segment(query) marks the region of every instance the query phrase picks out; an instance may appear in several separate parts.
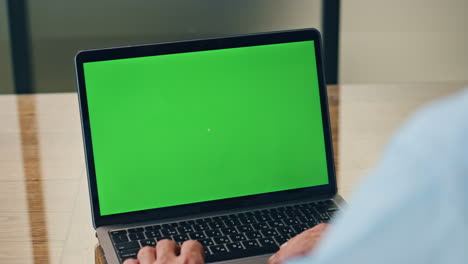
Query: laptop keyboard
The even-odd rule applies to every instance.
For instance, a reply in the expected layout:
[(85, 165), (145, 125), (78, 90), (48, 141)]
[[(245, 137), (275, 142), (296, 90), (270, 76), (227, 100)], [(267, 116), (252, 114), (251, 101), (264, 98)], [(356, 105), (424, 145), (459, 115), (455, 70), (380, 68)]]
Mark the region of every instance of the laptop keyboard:
[(147, 246), (156, 246), (157, 242), (164, 239), (170, 239), (181, 245), (185, 240), (197, 240), (204, 246), (206, 262), (212, 262), (272, 253), (276, 252), (282, 244), (292, 237), (320, 223), (329, 221), (338, 208), (332, 200), (306, 203), (290, 206), (272, 208), (190, 220), (110, 231), (109, 234), (122, 263), (126, 258), (135, 258), (140, 248)]

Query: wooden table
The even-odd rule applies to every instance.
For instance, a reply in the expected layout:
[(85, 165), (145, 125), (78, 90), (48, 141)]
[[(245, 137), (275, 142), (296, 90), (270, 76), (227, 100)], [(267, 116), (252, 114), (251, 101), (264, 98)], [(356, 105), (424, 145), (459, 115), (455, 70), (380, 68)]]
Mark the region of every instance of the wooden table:
[[(81, 131), (76, 94), (0, 95), (0, 202), (0, 255), (3, 261), (9, 263), (93, 263), (105, 263), (99, 250), (92, 226), (83, 151)], [(425, 102), (460, 89), (465, 85), (462, 83), (445, 84), (375, 85), (350, 85), (332, 86), (328, 87), (333, 138), (335, 150), (335, 160), (339, 162), (339, 192), (346, 195), (363, 171), (373, 164), (383, 144), (406, 116), (418, 106)]]

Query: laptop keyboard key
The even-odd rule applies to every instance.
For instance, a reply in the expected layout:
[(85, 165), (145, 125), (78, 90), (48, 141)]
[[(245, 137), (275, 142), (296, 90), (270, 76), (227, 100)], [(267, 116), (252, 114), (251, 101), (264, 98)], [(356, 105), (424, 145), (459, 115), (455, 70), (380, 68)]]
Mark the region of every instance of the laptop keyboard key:
[(149, 231), (144, 233), (147, 238), (150, 238), (161, 237), (161, 235), (158, 230), (153, 230), (155, 231)]
[(161, 230), (162, 235), (167, 236), (176, 235), (178, 234), (176, 229), (174, 228), (167, 228), (169, 229), (165, 229)]
[(168, 224), (163, 224), (162, 227), (164, 229), (168, 229), (177, 227), (179, 225), (176, 223), (166, 223)]
[(219, 230), (225, 235), (235, 234), (239, 234), (239, 231), (233, 227), (229, 227), (231, 228), (223, 228)]
[(196, 231), (203, 231), (208, 230), (210, 229), (208, 225), (206, 224), (195, 224), (194, 226), (193, 224), (193, 229)]
[(229, 235), (230, 239), (234, 242), (236, 242), (246, 240), (246, 238), (244, 234), (232, 234), (234, 235)]
[(172, 240), (176, 242), (183, 242), (187, 240), (189, 240), (189, 239), (188, 235), (184, 234), (180, 234), (182, 235), (176, 235), (172, 236)]
[(156, 244), (156, 243), (155, 239), (149, 238), (151, 239), (148, 239), (140, 240), (141, 247), (150, 246), (154, 247)]
[(271, 221), (273, 220), (269, 215), (263, 214), (256, 217), (257, 218), (259, 223), (261, 223)]
[(178, 227), (177, 229), (179, 233), (180, 234), (184, 234), (194, 232), (193, 228), (190, 226), (181, 226), (183, 227)]
[(311, 215), (308, 215), (298, 218), (300, 220), (304, 222), (302, 223), (313, 223), (314, 225), (318, 224), (318, 221)]
[(113, 236), (112, 239), (114, 242), (115, 243), (128, 242), (129, 240), (128, 236), (126, 235), (120, 235), (118, 236)]
[(239, 218), (239, 219), (241, 223), (246, 225), (249, 224), (257, 223), (257, 222), (254, 217), (243, 217)]
[(128, 229), (128, 233), (135, 233), (139, 232), (140, 233), (144, 231), (145, 230), (141, 227), (139, 228), (132, 228)]
[(274, 242), (273, 238), (260, 238), (262, 239), (258, 239), (258, 240), (262, 246), (263, 247), (271, 248), (271, 250), (276, 251), (280, 248), (279, 247), (275, 241)]
[(236, 243), (232, 243), (226, 244), (226, 246), (230, 252), (236, 252), (243, 251), (244, 249), (241, 243), (239, 242), (234, 242)]
[(221, 220), (217, 220), (219, 221), (212, 222), (207, 225), (209, 225), (211, 229), (217, 229), (226, 227), (226, 226)]
[(291, 226), (297, 234), (301, 233), (309, 229), (308, 225), (304, 224), (297, 224), (299, 225), (295, 225)]
[(227, 247), (226, 249), (225, 245), (215, 245), (213, 246), (209, 246), (209, 248), (213, 255), (214, 254), (221, 253), (226, 253), (227, 251)]
[(285, 214), (287, 218), (291, 218), (296, 217), (300, 215), (297, 210), (290, 209), (290, 210), (285, 211), (284, 214)]
[(283, 219), (288, 217), (282, 212), (278, 212), (276, 213), (272, 213), (271, 216), (274, 220), (278, 220)]
[(322, 212), (324, 213), (320, 213), (319, 216), (321, 221), (323, 222), (327, 222), (331, 219), (329, 214), (326, 212)]
[(300, 223), (304, 223), (309, 221), (310, 220), (306, 217), (304, 216), (300, 216), (296, 218), (298, 219)]
[(296, 232), (290, 227), (280, 227), (278, 228), (277, 229), (279, 233), (279, 234), (284, 235), (294, 235), (298, 233)]
[(144, 229), (146, 231), (153, 231), (157, 230), (157, 226), (145, 226)]
[(263, 237), (259, 231), (251, 231), (253, 232), (249, 232), (245, 233), (246, 237), (249, 239), (254, 239), (261, 238)]
[(259, 243), (258, 244), (257, 240), (246, 240), (248, 241), (243, 241), (241, 242), (246, 249), (254, 249), (259, 248), (261, 247)]
[(256, 224), (252, 224), (252, 227), (256, 230), (263, 230), (268, 229), (270, 228), (267, 223), (254, 223)]
[(273, 252), (270, 248), (266, 248), (258, 247), (249, 248), (241, 247), (239, 248), (236, 246), (231, 245), (232, 250), (228, 252), (224, 252), (208, 255), (206, 256), (206, 260), (205, 260), (207, 263), (232, 259), (241, 258), (269, 253)]
[(212, 246), (215, 245), (215, 244), (211, 238), (207, 238), (205, 239), (199, 240), (200, 243), (206, 247), (208, 246)]
[(242, 225), (237, 227), (239, 231), (244, 233), (247, 232), (254, 231), (252, 226), (250, 225)]
[(274, 236), (273, 238), (280, 246), (289, 240), (289, 237), (284, 235), (277, 235), (279, 236)]
[(264, 237), (270, 237), (274, 236), (279, 235), (277, 231), (274, 229), (266, 229), (268, 230), (264, 230), (260, 231)]
[(238, 219), (232, 218), (231, 219), (225, 220), (225, 225), (228, 227), (232, 227), (241, 225), (240, 221)]
[(125, 235), (127, 234), (127, 230), (120, 230), (116, 231), (112, 231), (110, 232), (111, 236), (116, 236)]
[(323, 201), (319, 202), (317, 206), (315, 206), (315, 209), (319, 212), (324, 212), (338, 210), (338, 208), (334, 202), (330, 200), (326, 200), (328, 201)]
[(139, 250), (139, 248), (134, 248), (136, 249), (131, 249), (123, 250), (119, 252), (120, 257), (124, 260), (130, 258), (136, 258), (137, 254)]
[(142, 232), (137, 232), (139, 233), (130, 233), (129, 236), (130, 240), (133, 241), (144, 239), (146, 238)]
[(214, 237), (213, 240), (215, 243), (216, 244), (224, 244), (229, 243), (231, 242), (229, 238), (227, 237), (229, 236), (222, 236), (220, 237)]
[(133, 241), (131, 242), (125, 242), (117, 243), (115, 246), (118, 251), (126, 250), (129, 249), (140, 248), (140, 246), (138, 242), (137, 241)]
[(266, 251), (268, 251), (265, 253), (272, 253), (278, 251), (279, 247), (273, 239), (274, 238), (261, 238), (257, 241), (262, 245), (262, 248)]
[(212, 255), (212, 254), (207, 247), (204, 247), (205, 261), (206, 259), (207, 258)]
[(207, 230), (209, 231), (205, 231), (206, 235), (209, 237), (213, 237), (222, 236), (221, 232), (218, 230)]
[(283, 221), (285, 224), (290, 226), (291, 225), (295, 225), (300, 223), (298, 219), (296, 218), (285, 218), (287, 219), (283, 219)]
[(196, 240), (201, 240), (206, 238), (206, 235), (202, 232), (196, 232), (194, 233), (190, 233), (189, 235), (191, 239)]
[(273, 227), (271, 228), (280, 227), (284, 227), (285, 225), (282, 221), (278, 220), (274, 220), (276, 221), (272, 221), (268, 222), (269, 226)]

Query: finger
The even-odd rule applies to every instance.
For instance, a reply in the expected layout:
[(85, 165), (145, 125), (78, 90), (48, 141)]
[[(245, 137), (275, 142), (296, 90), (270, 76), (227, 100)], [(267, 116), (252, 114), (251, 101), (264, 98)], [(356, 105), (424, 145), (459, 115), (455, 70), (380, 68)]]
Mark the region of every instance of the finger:
[(279, 263), (279, 257), (282, 257), (286, 251), (286, 255), (288, 250), (287, 246), (294, 242), (288, 243), (292, 240), (290, 238), (290, 240), (286, 242), (281, 245), (279, 250), (268, 259), (268, 263), (270, 264), (274, 264)]
[(308, 234), (310, 230), (311, 229), (304, 231), (301, 233), (291, 238), (280, 246), (280, 250), (286, 246), (291, 243), (293, 243), (298, 240), (301, 241), (302, 241), (306, 238), (304, 237), (308, 237)]
[(178, 253), (179, 249), (179, 247), (174, 241), (166, 239), (165, 239), (158, 242), (156, 247), (156, 251), (157, 261), (160, 263), (172, 263)]
[(301, 251), (297, 249), (292, 249), (294, 250), (286, 251), (280, 251), (276, 253), (272, 256), (270, 257), (269, 262), (271, 264), (277, 264), (283, 262), (283, 261), (293, 257), (303, 255), (302, 251)]
[(294, 239), (290, 239), (287, 243), (284, 243), (277, 253), (273, 255), (269, 261), (270, 264), (280, 263), (287, 259), (297, 256), (303, 255), (310, 251), (313, 247), (316, 242), (317, 238), (317, 232), (308, 232), (298, 236)]
[(322, 223), (317, 225), (312, 228), (307, 230), (292, 238), (283, 244), (281, 246), (278, 252), (277, 252), (272, 256), (268, 259), (269, 264), (276, 264), (280, 263), (285, 260), (292, 257), (306, 254), (308, 252), (314, 248), (323, 233), (329, 224)]
[(326, 230), (329, 225), (329, 224), (324, 223), (320, 223), (312, 228), (308, 229), (297, 235), (292, 238), (287, 242), (285, 244), (289, 242), (290, 241), (302, 240), (306, 238), (306, 237), (310, 237), (316, 235), (316, 234), (320, 234), (320, 235)]
[(198, 253), (202, 256), (204, 252), (203, 247), (198, 241), (192, 240), (187, 240), (182, 244), (181, 251), (181, 255), (194, 253)]
[(139, 250), (137, 257), (140, 264), (152, 264), (156, 259), (156, 252), (154, 247), (146, 246)]
[(286, 242), (281, 245), (279, 250), (273, 255), (269, 258), (268, 263), (270, 264), (274, 264), (279, 263), (278, 261), (278, 257), (284, 255), (286, 250), (287, 251), (289, 250), (285, 248), (289, 245), (289, 244), (294, 243), (295, 240), (301, 240), (301, 234), (298, 235), (290, 239)]
[(269, 263), (274, 264), (278, 263), (283, 259), (287, 258), (287, 257), (292, 255), (295, 254), (297, 249), (290, 247), (291, 244), (293, 244), (292, 241), (291, 243), (287, 243), (283, 244), (280, 248), (274, 255), (270, 257), (269, 262)]
[(203, 246), (198, 242), (194, 240), (188, 240), (183, 243), (181, 249), (181, 253), (179, 257), (181, 261), (181, 263), (195, 263), (200, 264), (204, 263), (204, 253)]
[(134, 259), (129, 259), (125, 260), (123, 264), (139, 264), (138, 260)]

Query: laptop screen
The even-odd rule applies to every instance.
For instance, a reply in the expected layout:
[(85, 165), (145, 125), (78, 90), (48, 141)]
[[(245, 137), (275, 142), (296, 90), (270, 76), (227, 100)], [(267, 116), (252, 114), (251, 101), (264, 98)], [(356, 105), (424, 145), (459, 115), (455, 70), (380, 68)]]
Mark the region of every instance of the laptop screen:
[(101, 216), (108, 215), (287, 190), (328, 184), (328, 176), (316, 59), (313, 41), (294, 42), (213, 50), (91, 62), (83, 63), (99, 204)]

